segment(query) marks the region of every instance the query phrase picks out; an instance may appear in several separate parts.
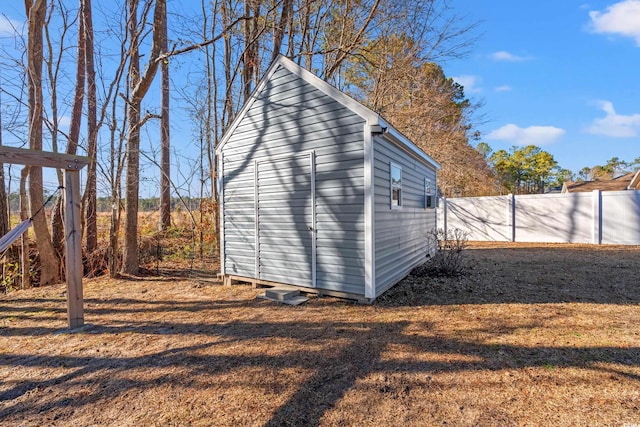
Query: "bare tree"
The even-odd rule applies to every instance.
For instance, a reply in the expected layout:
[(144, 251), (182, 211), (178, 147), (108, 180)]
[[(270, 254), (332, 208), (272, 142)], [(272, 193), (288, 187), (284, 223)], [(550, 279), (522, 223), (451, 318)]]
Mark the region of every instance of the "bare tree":
[[(11, 191), (10, 187), (11, 179), (11, 165), (7, 168), (8, 172), (9, 189), (7, 183), (5, 172), (5, 165), (0, 162), (0, 235), (5, 235), (11, 228), (11, 205), (9, 195)], [(3, 133), (5, 130), (5, 117), (3, 112), (4, 108), (0, 108), (0, 146), (3, 146)], [(9, 259), (14, 260), (18, 259), (18, 252), (11, 246), (4, 255), (5, 259)], [(0, 105), (4, 106), (2, 101), (2, 97), (4, 86), (0, 81)], [(5, 278), (5, 274), (8, 263), (3, 261), (2, 268), (2, 277)], [(26, 191), (24, 198), (25, 208), (25, 212), (24, 216), (28, 217), (26, 209)], [(28, 247), (28, 243), (25, 239), (22, 248)], [(13, 120), (17, 118), (13, 116), (9, 118)], [(28, 287), (29, 283), (22, 283)], [(10, 123), (10, 128), (14, 126)]]
[(138, 9), (138, 0), (128, 0), (128, 9), (129, 13), (128, 22), (130, 37), (128, 83), (130, 90), (129, 98), (127, 100), (127, 113), (129, 129), (127, 137), (127, 146), (126, 150), (127, 156), (126, 187), (126, 201), (125, 238), (122, 271), (133, 275), (138, 273), (137, 245), (139, 174), (139, 147), (140, 139), (139, 128), (141, 103), (134, 100), (133, 93), (140, 80), (139, 47)]
[[(77, 46), (76, 77), (69, 132), (67, 136), (66, 154), (76, 154), (79, 143), (82, 118), (82, 111), (84, 99), (85, 73), (85, 39), (83, 22), (80, 18), (77, 36)], [(51, 128), (53, 151), (57, 151), (58, 117), (57, 95), (58, 75), (63, 47), (62, 40), (58, 60), (54, 61), (53, 47), (48, 29), (54, 6), (52, 2), (45, 30), (49, 55), (47, 66), (52, 95), (51, 99), (52, 121)], [(58, 197), (52, 216), (52, 241), (58, 257), (62, 258), (64, 254), (63, 204), (62, 197)], [(67, 11), (62, 8), (63, 24), (63, 32), (67, 32), (68, 26)], [(59, 185), (62, 185), (62, 180), (59, 175)]]
[[(101, 117), (98, 128), (106, 118), (108, 112), (109, 138), (109, 147), (106, 161), (107, 169), (102, 171), (109, 182), (110, 188), (111, 211), (109, 233), (108, 266), (110, 277), (116, 277), (120, 269), (119, 258), (120, 260), (119, 235), (122, 209), (121, 196), (121, 183), (125, 164), (124, 147), (125, 134), (118, 126), (118, 97), (112, 96), (120, 86), (125, 70), (127, 59), (126, 50), (127, 37), (124, 37), (120, 46), (120, 55), (121, 61), (116, 74), (109, 87), (101, 112)], [(127, 116), (123, 113), (123, 128), (126, 128)], [(130, 27), (127, 22), (126, 27)]]
[[(352, 1), (345, 1), (343, 12), (333, 23), (332, 30), (328, 35), (332, 43), (325, 55), (325, 65), (323, 73), (323, 77), (327, 80), (334, 79), (335, 75), (343, 64), (349, 57), (354, 55), (362, 48), (366, 38), (367, 31), (376, 16), (381, 0), (375, 0), (372, 4), (368, 5), (368, 13), (363, 13), (364, 11), (360, 9), (363, 5), (358, 2)], [(359, 21), (361, 16), (365, 16), (365, 20)]]
[(96, 166), (97, 146), (97, 134), (99, 127), (97, 116), (96, 76), (94, 54), (94, 38), (92, 12), (91, 0), (80, 0), (81, 20), (84, 31), (86, 88), (87, 96), (87, 150), (90, 161), (87, 170), (87, 180), (84, 198), (83, 197), (85, 226), (86, 248), (88, 254), (92, 254), (98, 247), (97, 232), (97, 170)]
[(350, 59), (348, 70), (343, 74), (348, 88), (352, 95), (389, 120), (423, 149), (444, 166), (439, 174), (439, 187), (448, 196), (456, 194), (479, 195), (491, 192), (493, 177), (486, 160), (468, 141), (474, 115), (478, 106), (465, 98), (463, 87), (446, 77), (441, 66), (435, 61), (464, 55), (474, 41), (474, 24), (467, 24), (448, 8), (446, 2), (438, 0), (427, 0), (408, 4), (394, 0), (387, 0), (381, 6), (381, 14), (376, 23), (377, 32), (374, 37), (369, 37), (360, 54)]
[[(223, 34), (223, 56), (225, 89), (225, 93), (221, 118), (219, 123), (223, 132), (232, 121), (234, 114), (233, 108), (232, 85), (232, 36), (231, 32), (225, 31)], [(232, 5), (230, 0), (222, 0), (220, 10), (223, 28), (229, 28), (232, 21)]]
[(273, 47), (271, 61), (274, 61), (281, 52), (282, 44), (286, 31), (289, 27), (290, 18), (293, 13), (293, 0), (282, 0), (282, 6), (281, 15), (279, 20), (277, 23), (274, 19), (273, 38)]
[(243, 85), (243, 89), (244, 103), (248, 100), (252, 90), (252, 84), (256, 83), (260, 68), (260, 64), (258, 42), (259, 29), (258, 24), (260, 19), (261, 7), (261, 0), (246, 0), (244, 4), (244, 16), (248, 18), (244, 22), (243, 26), (244, 38), (243, 67), (242, 71)]
[[(43, 29), (47, 6), (46, 0), (25, 0), (25, 7), (29, 26), (27, 56), (28, 63), (29, 135), (29, 148), (33, 150), (42, 150), (42, 126), (43, 108), (42, 85), (43, 37)], [(40, 257), (41, 274), (39, 284), (44, 285), (56, 283), (60, 281), (59, 261), (52, 244), (51, 237), (47, 225), (45, 211), (39, 208), (44, 205), (43, 194), (43, 176), (41, 167), (31, 167), (29, 171), (29, 193), (30, 209), (33, 216), (33, 226)]]
[[(217, 164), (215, 156), (215, 148), (217, 144), (218, 136), (217, 130), (218, 126), (217, 92), (217, 83), (215, 53), (216, 53), (215, 45), (212, 45), (212, 51), (210, 55), (209, 46), (207, 46), (205, 51), (206, 59), (206, 75), (205, 84), (207, 88), (206, 95), (204, 118), (201, 132), (204, 136), (206, 151), (206, 156), (208, 163), (208, 176), (211, 186), (211, 197), (213, 216), (213, 225), (215, 232), (216, 242), (218, 238), (218, 195), (216, 186), (217, 172)], [(203, 39), (206, 39), (209, 33), (212, 39), (215, 29), (215, 17), (217, 13), (218, 2), (216, 1), (212, 12), (211, 29), (209, 30), (206, 19), (203, 20), (202, 33)], [(201, 198), (203, 193), (202, 188), (205, 179), (203, 173), (201, 173)], [(202, 0), (202, 8), (204, 13), (205, 1)], [(201, 147), (201, 161), (204, 156), (202, 154), (203, 149)]]
[[(10, 228), (9, 219), (9, 209), (6, 189), (5, 178), (5, 171), (4, 164), (0, 162), (0, 236), (7, 234)], [(0, 146), (4, 145), (3, 144), (2, 135), (2, 110), (0, 107)], [(0, 84), (0, 105), (2, 105), (2, 98), (1, 81)]]
[[(21, 237), (21, 277), (22, 275), (21, 286), (22, 289), (27, 289), (31, 287), (29, 246), (29, 240), (28, 233), (24, 233)], [(21, 171), (19, 187), (20, 209), (20, 216), (22, 221), (27, 220), (29, 217), (27, 191), (26, 187), (30, 166), (25, 166)]]
[[(96, 56), (100, 64), (104, 58), (98, 57), (95, 48), (96, 43), (94, 33), (92, 4), (90, 0), (81, 0), (81, 14), (85, 31), (85, 50), (87, 113), (87, 150), (90, 161), (87, 170), (87, 178), (83, 202), (83, 218), (87, 255), (90, 261), (104, 255), (94, 253), (99, 249), (97, 227), (97, 194), (98, 170), (107, 183), (110, 191), (112, 209), (110, 219), (109, 244), (106, 250), (109, 274), (113, 277), (117, 275), (119, 268), (119, 240), (120, 220), (122, 208), (121, 199), (121, 182), (125, 159), (123, 147), (125, 137), (122, 130), (126, 125), (126, 114), (120, 114), (117, 94), (121, 86), (127, 64), (128, 22), (122, 23), (121, 16), (115, 19), (122, 27), (119, 33), (112, 27), (109, 34), (121, 34), (119, 48), (115, 56), (120, 59), (111, 70), (112, 78), (108, 79), (103, 68), (99, 66), (100, 76), (96, 75)], [(98, 133), (106, 122), (108, 130), (106, 147), (101, 150), (98, 146)], [(99, 106), (97, 93), (99, 88), (102, 92)], [(120, 116), (124, 117), (121, 125), (119, 120)], [(93, 275), (93, 268), (88, 272)], [(105, 159), (99, 162), (101, 156)]]
[(140, 128), (147, 119), (141, 116), (141, 103), (150, 86), (158, 68), (158, 59), (161, 53), (161, 33), (159, 29), (163, 24), (162, 20), (166, 18), (166, 5), (165, 0), (156, 0), (154, 13), (153, 38), (149, 59), (144, 75), (140, 75), (139, 54), (139, 49), (141, 38), (141, 29), (138, 25), (137, 14), (138, 0), (129, 0), (129, 23), (131, 38), (129, 62), (129, 80), (130, 92), (127, 101), (128, 130), (127, 139), (126, 201), (126, 210), (122, 272), (129, 274), (137, 275), (139, 268), (137, 253), (139, 190), (140, 173), (139, 169), (140, 155)]
[[(48, 80), (48, 94), (50, 113), (50, 117), (45, 117), (44, 123), (47, 127), (50, 134), (52, 151), (57, 152), (60, 150), (58, 142), (59, 133), (62, 133), (60, 129), (60, 106), (58, 101), (59, 95), (58, 90), (60, 77), (64, 72), (64, 64), (67, 35), (75, 20), (70, 17), (70, 13), (65, 4), (60, 0), (50, 2), (44, 25), (44, 40), (46, 47), (44, 58), (44, 63), (47, 71), (46, 76)], [(61, 22), (57, 26), (59, 32), (52, 35), (53, 27), (52, 21), (56, 18)], [(62, 185), (62, 170), (56, 170), (59, 185)], [(62, 229), (62, 222), (55, 223), (55, 227)], [(54, 246), (58, 245), (54, 238)]]
[[(164, 230), (171, 225), (171, 204), (170, 171), (170, 95), (169, 60), (167, 58), (161, 61), (161, 85), (162, 99), (160, 133), (161, 131), (161, 155), (160, 188), (160, 229)], [(160, 48), (162, 53), (168, 52), (168, 44), (166, 7), (163, 11), (164, 15), (160, 21), (161, 27), (155, 29), (159, 34)]]
[[(104, 178), (104, 188), (110, 192), (112, 208), (110, 236), (110, 273), (137, 273), (139, 183), (141, 179), (140, 129), (152, 115), (145, 113), (144, 99), (158, 67), (162, 70), (161, 163), (160, 172), (162, 208), (161, 226), (170, 225), (170, 186), (177, 192), (185, 187), (178, 182), (170, 184), (169, 141), (170, 108), (168, 91), (169, 65), (172, 56), (192, 51), (203, 56), (202, 84), (192, 85), (201, 89), (198, 97), (190, 97), (200, 128), (198, 132), (201, 198), (210, 194), (213, 203), (206, 208), (216, 215), (216, 171), (215, 146), (274, 58), (282, 53), (342, 89), (347, 88), (359, 93), (359, 99), (388, 116), (394, 124), (418, 130), (412, 137), (423, 140), (431, 154), (440, 151), (442, 164), (471, 156), (465, 134), (467, 122), (446, 132), (437, 126), (423, 126), (425, 116), (440, 124), (459, 113), (455, 108), (445, 109), (446, 103), (431, 103), (417, 95), (417, 87), (435, 97), (447, 84), (437, 85), (435, 75), (422, 67), (441, 58), (461, 54), (465, 46), (464, 29), (446, 13), (447, 0), (422, 0), (408, 3), (400, 0), (202, 0), (197, 34), (178, 39), (196, 39), (190, 46), (169, 46), (165, 0), (126, 0), (126, 12), (129, 16), (120, 32), (112, 26), (105, 34), (111, 42), (101, 44), (100, 20), (96, 20), (97, 43), (94, 39), (90, 0), (78, 0), (80, 7), (78, 28), (84, 39), (84, 74), (86, 81), (74, 89), (87, 91), (87, 133), (75, 137), (74, 122), (68, 136), (72, 147), (86, 136), (88, 154), (93, 160), (88, 170), (83, 213), (88, 254), (98, 248), (96, 214), (97, 189)], [(459, 171), (441, 173), (443, 183), (473, 183), (480, 175)], [(26, 0), (25, 5), (51, 5), (70, 4), (64, 0)], [(357, 86), (350, 69), (366, 74), (368, 87)], [(431, 135), (451, 141), (448, 149), (439, 149)], [(120, 37), (121, 51), (109, 57), (114, 38)], [(114, 10), (100, 3), (93, 3), (97, 13)], [(125, 207), (124, 246), (121, 241), (121, 215)], [(49, 109), (53, 129), (58, 116), (53, 104)], [(102, 123), (108, 123), (108, 131), (98, 138)], [(415, 45), (399, 43), (398, 39), (413, 40)], [(120, 247), (124, 247), (123, 263), (119, 265)], [(113, 71), (111, 85), (105, 82)], [(394, 60), (384, 64), (382, 57)], [(127, 84), (121, 78), (128, 73)], [(80, 115), (74, 107), (73, 117)], [(120, 63), (113, 59), (122, 56)]]

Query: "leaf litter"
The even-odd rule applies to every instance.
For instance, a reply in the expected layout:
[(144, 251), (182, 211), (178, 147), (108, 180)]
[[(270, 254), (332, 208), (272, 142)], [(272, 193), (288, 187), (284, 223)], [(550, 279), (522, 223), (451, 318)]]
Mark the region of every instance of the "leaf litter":
[(466, 252), (465, 274), (454, 277), (409, 276), (369, 306), (335, 298), (313, 296), (304, 306), (286, 306), (254, 298), (263, 291), (242, 284), (224, 288), (217, 280), (164, 276), (112, 279), (104, 277), (85, 280), (85, 327), (72, 333), (66, 332), (66, 297), (63, 285), (14, 292), (0, 297), (0, 418), (2, 425), (217, 425), (276, 426), (403, 425), (627, 425), (640, 422), (640, 247), (475, 243)]

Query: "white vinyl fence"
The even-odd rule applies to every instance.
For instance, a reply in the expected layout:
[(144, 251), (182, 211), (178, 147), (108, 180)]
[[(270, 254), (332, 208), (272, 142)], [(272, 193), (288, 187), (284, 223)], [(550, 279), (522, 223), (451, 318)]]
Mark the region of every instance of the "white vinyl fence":
[(486, 241), (549, 242), (640, 245), (640, 190), (623, 191), (530, 195), (516, 195), (464, 198), (440, 199), (438, 211), (438, 227), (447, 230), (460, 229), (469, 233), (469, 240)]

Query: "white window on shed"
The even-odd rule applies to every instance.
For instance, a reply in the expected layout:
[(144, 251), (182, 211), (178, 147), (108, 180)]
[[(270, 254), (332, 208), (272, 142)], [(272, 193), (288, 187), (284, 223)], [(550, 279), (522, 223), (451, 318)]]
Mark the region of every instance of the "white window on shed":
[(436, 206), (435, 188), (431, 179), (425, 177), (424, 185), (425, 191), (424, 189), (425, 197), (425, 209), (430, 208), (435, 208)]
[(402, 169), (400, 166), (390, 162), (390, 177), (391, 199), (391, 208), (397, 208), (402, 206)]

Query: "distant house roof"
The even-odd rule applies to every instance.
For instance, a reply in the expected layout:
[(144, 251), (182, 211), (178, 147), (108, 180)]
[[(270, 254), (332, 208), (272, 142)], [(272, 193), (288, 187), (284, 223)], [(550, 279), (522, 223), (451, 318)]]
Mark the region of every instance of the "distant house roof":
[(563, 189), (563, 185), (556, 185), (558, 186), (545, 187), (545, 189), (544, 193), (547, 194), (557, 193), (561, 193)]
[(587, 181), (569, 182), (565, 182), (562, 189), (562, 193), (588, 192), (596, 190), (605, 191), (640, 190), (640, 171), (631, 172), (610, 180)]

